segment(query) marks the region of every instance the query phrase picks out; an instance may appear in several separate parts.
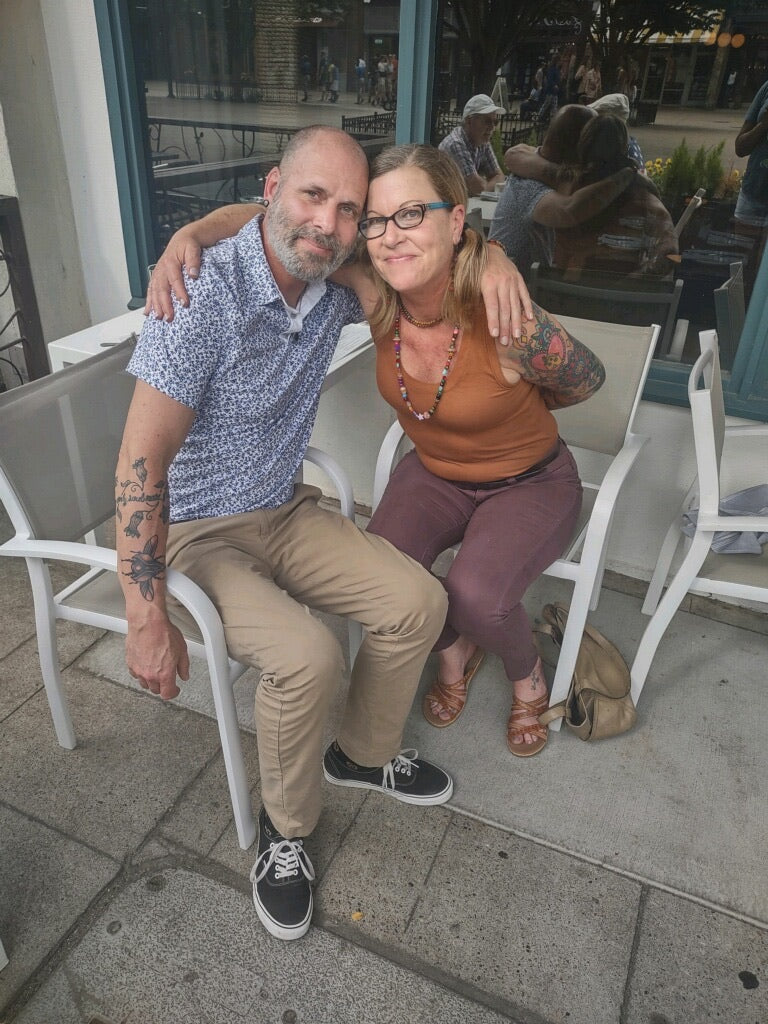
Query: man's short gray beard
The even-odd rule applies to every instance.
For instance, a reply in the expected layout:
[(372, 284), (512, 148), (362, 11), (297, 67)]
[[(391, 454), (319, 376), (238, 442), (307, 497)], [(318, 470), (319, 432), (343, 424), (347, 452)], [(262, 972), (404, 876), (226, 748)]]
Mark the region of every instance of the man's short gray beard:
[[(267, 241), (283, 267), (296, 279), (309, 283), (323, 280), (340, 267), (354, 250), (354, 242), (347, 246), (341, 245), (336, 237), (316, 232), (306, 225), (296, 229), (282, 210), (278, 193), (272, 201), (264, 223)], [(308, 251), (300, 252), (297, 247), (297, 241), (301, 238), (306, 238), (329, 250), (328, 256)]]

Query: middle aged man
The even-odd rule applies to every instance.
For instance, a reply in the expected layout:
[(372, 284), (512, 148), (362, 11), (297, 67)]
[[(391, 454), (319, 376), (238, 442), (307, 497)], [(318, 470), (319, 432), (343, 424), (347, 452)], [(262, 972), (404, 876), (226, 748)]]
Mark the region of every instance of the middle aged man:
[[(430, 762), (400, 753), (403, 728), (428, 653), (443, 626), (447, 600), (441, 583), (381, 538), (361, 531), (348, 519), (318, 507), (319, 490), (293, 483), (311, 433), (323, 379), (343, 324), (363, 318), (355, 293), (324, 279), (351, 254), (367, 189), (367, 162), (361, 147), (339, 129), (318, 126), (298, 132), (266, 180), (267, 213), (252, 220), (234, 237), (204, 252), (198, 281), (188, 281), (192, 304), (177, 308), (172, 322), (148, 318), (128, 370), (138, 378), (116, 471), (117, 549), (128, 619), (126, 663), (141, 685), (167, 700), (179, 694), (176, 677), (188, 678), (186, 641), (167, 615), (165, 567), (171, 564), (196, 579), (220, 610), (231, 655), (262, 670), (254, 699), (263, 807), (259, 816), (258, 854), (252, 873), (254, 903), (261, 922), (275, 937), (294, 940), (308, 931), (312, 910), (312, 865), (302, 843), (317, 823), (321, 808), (320, 770), (332, 784), (381, 790), (402, 801), (429, 806), (447, 801), (453, 791), (451, 777)], [(357, 618), (368, 633), (356, 659), (337, 740), (323, 753), (324, 720), (343, 673), (343, 653), (331, 632), (307, 611), (309, 607)]]
[(490, 139), (499, 117), (505, 113), (504, 108), (496, 105), (490, 96), (482, 93), (469, 98), (464, 108), (462, 123), (454, 129), (440, 142), (439, 147), (453, 158), (461, 170), (470, 196), (480, 195), (484, 191), (493, 190), (496, 184), (505, 182), (505, 177), (490, 143)]

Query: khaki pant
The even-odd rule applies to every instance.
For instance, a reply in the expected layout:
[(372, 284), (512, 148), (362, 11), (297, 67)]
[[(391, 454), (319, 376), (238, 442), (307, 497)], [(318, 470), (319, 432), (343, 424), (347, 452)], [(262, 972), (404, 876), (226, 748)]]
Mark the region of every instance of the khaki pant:
[(367, 766), (383, 765), (400, 750), (404, 725), (427, 656), (443, 626), (448, 602), (441, 584), (415, 562), (379, 537), (361, 532), (347, 517), (317, 507), (318, 489), (298, 484), (292, 500), (278, 509), (172, 524), (167, 547), (168, 563), (192, 577), (212, 599), (222, 618), (230, 655), (261, 670), (255, 705), (263, 804), (275, 826), (286, 837), (306, 836), (315, 827), (321, 810), (320, 777), (325, 719), (343, 671), (343, 655), (335, 637), (308, 611), (308, 607), (353, 618), (363, 623), (367, 635), (354, 664), (338, 742), (350, 759)]

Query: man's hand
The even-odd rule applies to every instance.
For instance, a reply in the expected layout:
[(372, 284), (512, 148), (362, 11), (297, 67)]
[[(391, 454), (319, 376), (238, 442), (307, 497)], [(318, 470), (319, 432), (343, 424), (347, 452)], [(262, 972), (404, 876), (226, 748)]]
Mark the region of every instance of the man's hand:
[(501, 346), (508, 346), (511, 338), (520, 338), (522, 334), (522, 322), (533, 319), (533, 311), (529, 294), (522, 276), (515, 265), (505, 257), (499, 246), (491, 245), (487, 247), (488, 257), (488, 264), (481, 278), (481, 290), (486, 309), (488, 327), (492, 337), (499, 339)]
[(142, 687), (166, 700), (176, 697), (180, 692), (176, 682), (177, 675), (185, 682), (189, 677), (189, 658), (186, 643), (180, 631), (167, 618), (158, 616), (139, 626), (130, 626), (126, 641), (126, 662), (130, 675), (137, 679)]

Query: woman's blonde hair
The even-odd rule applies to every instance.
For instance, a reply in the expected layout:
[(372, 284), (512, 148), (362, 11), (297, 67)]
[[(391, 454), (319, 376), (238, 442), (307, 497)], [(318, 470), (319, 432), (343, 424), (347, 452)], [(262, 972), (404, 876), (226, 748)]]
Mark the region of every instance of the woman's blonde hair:
[[(466, 207), (468, 200), (467, 190), (459, 169), (451, 157), (432, 146), (415, 144), (390, 147), (377, 156), (372, 163), (370, 181), (406, 166), (416, 167), (426, 174), (441, 201)], [(487, 263), (486, 243), (482, 236), (466, 224), (455, 252), (451, 284), (445, 295), (441, 313), (447, 321), (465, 326), (477, 312), (480, 305), (480, 280)], [(373, 336), (385, 335), (392, 331), (397, 311), (398, 297), (394, 289), (375, 272), (364, 244), (360, 252), (360, 260), (371, 274), (377, 290), (379, 300), (370, 320)]]

